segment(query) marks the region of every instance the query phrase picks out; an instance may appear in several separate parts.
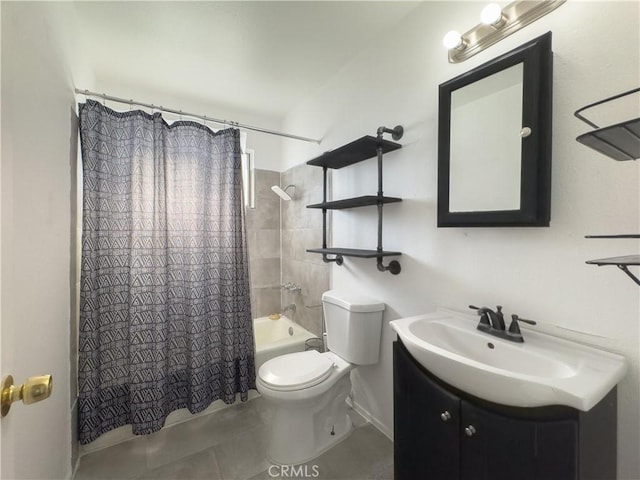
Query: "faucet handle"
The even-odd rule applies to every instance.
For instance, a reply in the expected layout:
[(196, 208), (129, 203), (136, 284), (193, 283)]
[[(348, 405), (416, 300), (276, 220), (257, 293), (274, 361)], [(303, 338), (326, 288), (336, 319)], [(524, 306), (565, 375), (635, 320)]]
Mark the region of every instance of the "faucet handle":
[(512, 314), (512, 321), (509, 327), (508, 332), (515, 335), (520, 335), (521, 333), (519, 325), (518, 321), (519, 322), (524, 322), (531, 325), (536, 325), (536, 322), (531, 320), (521, 318), (516, 314)]
[(524, 322), (531, 325), (535, 325), (538, 323), (535, 321), (522, 318), (521, 318), (516, 314), (512, 314), (512, 318), (515, 322), (516, 321)]

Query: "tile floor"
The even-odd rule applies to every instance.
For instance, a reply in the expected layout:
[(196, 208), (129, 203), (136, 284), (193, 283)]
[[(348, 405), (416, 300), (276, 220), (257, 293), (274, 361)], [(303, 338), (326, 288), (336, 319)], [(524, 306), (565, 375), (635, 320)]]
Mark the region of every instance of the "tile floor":
[(261, 397), (219, 411), (165, 428), (156, 434), (141, 437), (86, 455), (82, 457), (74, 479), (79, 480), (111, 479), (116, 480), (138, 479), (175, 480), (258, 480), (304, 478), (312, 478), (332, 480), (393, 480), (393, 443), (355, 412), (350, 411), (355, 428), (349, 437), (319, 457), (298, 468), (296, 477), (275, 467), (266, 459), (267, 427), (270, 412)]

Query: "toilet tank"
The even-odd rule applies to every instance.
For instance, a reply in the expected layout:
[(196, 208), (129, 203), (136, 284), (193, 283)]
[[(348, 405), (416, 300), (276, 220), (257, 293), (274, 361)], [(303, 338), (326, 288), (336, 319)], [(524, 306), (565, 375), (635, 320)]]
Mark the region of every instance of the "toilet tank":
[(322, 297), (324, 315), (327, 337), (327, 348), (332, 352), (351, 363), (359, 365), (377, 364), (379, 358), (382, 318), (385, 304), (374, 299), (357, 294), (331, 290), (324, 293)]

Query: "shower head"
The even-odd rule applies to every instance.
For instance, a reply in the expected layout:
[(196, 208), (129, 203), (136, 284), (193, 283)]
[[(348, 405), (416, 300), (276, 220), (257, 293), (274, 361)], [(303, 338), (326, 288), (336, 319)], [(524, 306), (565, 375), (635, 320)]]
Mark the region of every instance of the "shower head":
[(280, 197), (280, 198), (286, 201), (289, 201), (293, 199), (293, 196), (286, 191), (290, 188), (291, 188), (295, 190), (295, 186), (294, 185), (290, 185), (286, 186), (283, 190), (280, 186), (275, 185), (270, 188)]

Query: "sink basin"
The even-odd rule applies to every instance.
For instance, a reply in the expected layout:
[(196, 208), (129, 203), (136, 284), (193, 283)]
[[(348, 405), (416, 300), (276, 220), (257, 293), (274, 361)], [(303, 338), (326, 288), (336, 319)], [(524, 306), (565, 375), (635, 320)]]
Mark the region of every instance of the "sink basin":
[(417, 362), (443, 381), (461, 390), (480, 398), (500, 404), (519, 407), (534, 407), (552, 405), (564, 405), (587, 411), (597, 404), (623, 377), (626, 372), (626, 362), (623, 356), (578, 343), (527, 329), (523, 334), (526, 343), (517, 343), (495, 337), (477, 330), (478, 316), (438, 312), (391, 321), (390, 325)]

